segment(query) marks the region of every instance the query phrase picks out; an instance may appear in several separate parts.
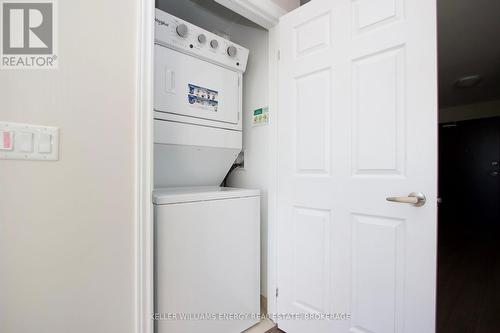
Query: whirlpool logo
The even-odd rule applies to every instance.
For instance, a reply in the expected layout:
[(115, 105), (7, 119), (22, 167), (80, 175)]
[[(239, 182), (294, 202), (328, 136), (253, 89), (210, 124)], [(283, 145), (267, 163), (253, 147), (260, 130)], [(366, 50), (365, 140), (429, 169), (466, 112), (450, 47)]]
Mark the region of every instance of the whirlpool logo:
[(2, 32), (1, 63), (1, 69), (50, 69), (57, 68), (58, 55), (57, 57), (56, 22), (55, 0), (51, 0), (23, 2), (24, 1), (4, 0), (1, 3)]

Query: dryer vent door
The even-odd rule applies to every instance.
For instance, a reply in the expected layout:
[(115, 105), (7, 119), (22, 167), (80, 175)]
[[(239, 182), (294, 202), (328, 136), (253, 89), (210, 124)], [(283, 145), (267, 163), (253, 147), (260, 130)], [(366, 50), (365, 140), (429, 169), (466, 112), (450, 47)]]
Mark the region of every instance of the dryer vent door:
[(213, 121), (218, 123), (239, 124), (239, 110), (240, 98), (239, 77), (238, 73), (188, 55), (170, 49), (159, 45), (155, 45), (155, 110), (172, 114)]

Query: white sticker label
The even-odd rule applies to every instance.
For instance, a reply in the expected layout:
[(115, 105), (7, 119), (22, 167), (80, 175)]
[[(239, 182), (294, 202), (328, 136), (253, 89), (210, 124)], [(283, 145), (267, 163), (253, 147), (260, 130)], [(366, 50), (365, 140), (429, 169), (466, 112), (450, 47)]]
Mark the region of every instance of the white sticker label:
[(218, 110), (218, 91), (198, 86), (192, 84), (188, 84), (188, 101), (190, 105), (194, 106), (215, 112), (219, 111)]

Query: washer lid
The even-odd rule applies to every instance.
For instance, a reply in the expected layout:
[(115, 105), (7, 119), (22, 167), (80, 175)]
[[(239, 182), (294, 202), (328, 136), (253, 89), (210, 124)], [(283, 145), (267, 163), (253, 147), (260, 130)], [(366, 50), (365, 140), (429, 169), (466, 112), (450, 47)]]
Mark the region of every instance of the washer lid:
[(245, 189), (225, 187), (203, 186), (197, 187), (187, 187), (165, 188), (158, 188), (153, 191), (153, 202), (155, 205), (159, 205), (181, 203), (225, 199), (251, 197), (260, 196), (260, 191), (253, 189)]

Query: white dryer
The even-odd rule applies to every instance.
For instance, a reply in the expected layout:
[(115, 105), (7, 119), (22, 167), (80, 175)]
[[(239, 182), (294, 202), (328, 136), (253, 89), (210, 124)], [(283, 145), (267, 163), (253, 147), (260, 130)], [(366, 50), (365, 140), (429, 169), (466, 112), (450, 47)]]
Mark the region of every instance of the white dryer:
[(249, 51), (241, 46), (169, 14), (157, 9), (155, 22), (155, 93), (154, 97), (155, 169), (155, 187), (210, 185), (219, 185), (230, 168), (242, 148), (242, 76), (246, 67)]

